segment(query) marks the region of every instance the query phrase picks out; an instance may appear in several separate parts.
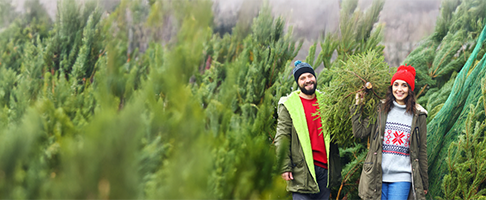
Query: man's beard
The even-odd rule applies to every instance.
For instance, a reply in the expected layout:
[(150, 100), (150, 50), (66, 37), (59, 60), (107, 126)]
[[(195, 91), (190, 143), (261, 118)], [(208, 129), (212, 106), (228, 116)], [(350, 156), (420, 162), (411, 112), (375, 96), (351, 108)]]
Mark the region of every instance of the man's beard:
[(301, 87), (300, 85), (299, 87), (301, 91), (302, 92), (307, 95), (313, 95), (315, 92), (316, 88), (316, 84), (315, 83), (311, 83), (313, 84), (313, 88), (309, 90), (305, 89), (305, 86)]

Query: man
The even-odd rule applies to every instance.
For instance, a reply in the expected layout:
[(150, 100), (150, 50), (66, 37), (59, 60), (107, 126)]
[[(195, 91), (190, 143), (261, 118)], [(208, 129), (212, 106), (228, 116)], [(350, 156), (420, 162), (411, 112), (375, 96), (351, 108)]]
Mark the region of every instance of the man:
[(292, 192), (293, 199), (330, 199), (330, 186), (339, 184), (341, 177), (341, 167), (338, 147), (330, 141), (330, 134), (321, 131), (321, 118), (316, 114), (319, 107), (317, 103), (321, 96), (320, 92), (316, 92), (316, 77), (313, 68), (308, 64), (300, 61), (296, 61), (293, 71), (294, 78), (301, 91), (294, 91), (290, 95), (281, 98), (278, 104), (278, 118), (277, 131), (275, 139), (279, 159), (282, 163), (282, 178), (287, 181), (287, 191)]

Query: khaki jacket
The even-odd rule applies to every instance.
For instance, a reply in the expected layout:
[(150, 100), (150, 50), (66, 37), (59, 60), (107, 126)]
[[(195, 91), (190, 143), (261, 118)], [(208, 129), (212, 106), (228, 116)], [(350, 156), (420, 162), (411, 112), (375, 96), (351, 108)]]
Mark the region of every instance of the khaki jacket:
[[(287, 182), (287, 191), (291, 192), (306, 193), (318, 193), (319, 190), (315, 176), (315, 172), (309, 133), (302, 103), (299, 95), (300, 91), (295, 91), (289, 95), (280, 99), (278, 107), (278, 117), (277, 132), (275, 138), (275, 142), (279, 159), (282, 163), (281, 173), (286, 172), (292, 172), (294, 179)], [(327, 187), (339, 185), (341, 181), (341, 166), (338, 147), (334, 143), (330, 142), (330, 134), (323, 133), (325, 142), (328, 161), (328, 183)], [(318, 100), (321, 95), (316, 90)]]
[[(361, 109), (356, 105), (351, 105), (351, 114), (355, 113), (352, 118), (353, 133), (355, 137), (362, 138), (369, 136), (369, 151), (363, 164), (363, 168), (360, 179), (359, 188), (359, 196), (364, 199), (381, 199), (382, 175), (382, 169), (381, 165), (382, 159), (382, 152), (383, 140), (387, 115), (382, 108), (383, 104), (380, 104), (377, 114), (377, 118), (376, 122), (371, 124), (368, 119), (361, 119)], [(412, 187), (410, 191), (408, 199), (425, 199), (424, 190), (428, 190), (427, 154), (426, 150), (427, 148), (426, 144), (427, 128), (426, 123), (427, 111), (421, 106), (416, 103), (416, 110), (412, 120), (412, 133), (410, 137), (410, 155), (412, 171)]]

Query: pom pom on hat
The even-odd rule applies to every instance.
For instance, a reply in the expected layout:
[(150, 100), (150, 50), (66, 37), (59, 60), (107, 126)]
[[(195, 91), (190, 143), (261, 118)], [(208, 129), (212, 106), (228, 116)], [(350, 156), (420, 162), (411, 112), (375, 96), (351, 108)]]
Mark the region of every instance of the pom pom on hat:
[(312, 67), (307, 63), (303, 62), (299, 60), (298, 60), (294, 62), (295, 68), (293, 69), (293, 73), (295, 81), (298, 83), (298, 78), (304, 73), (310, 73), (314, 75), (314, 77), (316, 77), (315, 73)]
[(401, 65), (403, 66), (398, 67), (397, 71), (393, 76), (391, 82), (392, 85), (396, 80), (402, 80), (406, 82), (410, 87), (413, 92), (415, 85), (415, 81), (416, 71), (414, 67), (405, 65)]
[(303, 62), (299, 60), (298, 60), (296, 61), (295, 61), (294, 65), (296, 66), (301, 63)]

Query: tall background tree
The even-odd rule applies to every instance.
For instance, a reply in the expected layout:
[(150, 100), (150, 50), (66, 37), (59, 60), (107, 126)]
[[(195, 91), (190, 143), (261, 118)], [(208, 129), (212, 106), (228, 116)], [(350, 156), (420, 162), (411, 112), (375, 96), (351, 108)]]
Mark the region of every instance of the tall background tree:
[[(415, 91), (418, 95), (418, 102), (423, 105), (429, 111), (428, 120), (428, 155), (431, 198), (444, 195), (441, 184), (453, 184), (443, 179), (450, 169), (444, 161), (447, 157), (455, 156), (455, 149), (460, 146), (450, 146), (462, 136), (471, 104), (476, 106), (481, 96), (480, 82), (485, 75), (484, 62), (484, 22), (486, 15), (486, 2), (471, 0), (460, 1), (456, 0), (442, 1), (441, 12), (434, 33), (422, 41), (422, 44), (413, 51), (404, 62), (417, 67), (417, 86)], [(478, 117), (479, 122), (485, 117)], [(484, 115), (479, 112), (477, 115)]]

